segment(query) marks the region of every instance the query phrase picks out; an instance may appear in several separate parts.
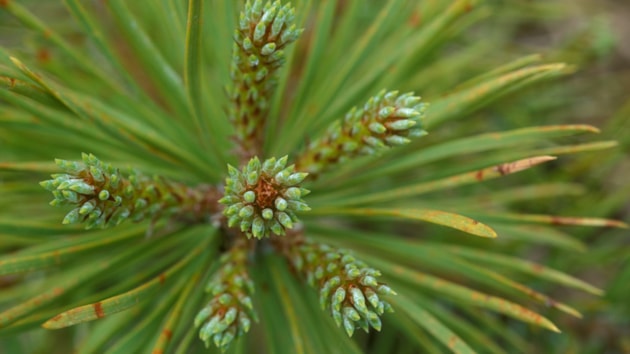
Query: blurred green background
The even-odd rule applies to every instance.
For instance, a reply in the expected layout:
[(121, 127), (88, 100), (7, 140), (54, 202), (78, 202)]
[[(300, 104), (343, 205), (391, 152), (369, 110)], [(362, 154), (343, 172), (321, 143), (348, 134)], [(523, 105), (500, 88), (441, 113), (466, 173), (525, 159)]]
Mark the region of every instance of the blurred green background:
[[(537, 87), (503, 102), (499, 110), (484, 113), (493, 115), (493, 119), (483, 121), (499, 128), (511, 128), (533, 124), (555, 123), (582, 123), (593, 124), (601, 129), (602, 138), (618, 140), (619, 147), (601, 152), (581, 154), (564, 158), (551, 169), (537, 169), (539, 181), (571, 181), (585, 185), (589, 193), (583, 196), (557, 202), (552, 199), (521, 206), (529, 212), (562, 215), (598, 216), (614, 218), (626, 221), (630, 220), (630, 87), (630, 1), (614, 1), (581, 0), (577, 1), (502, 1), (503, 13), (500, 19), (490, 19), (497, 25), (485, 27), (488, 40), (500, 43), (496, 55), (486, 58), (496, 64), (512, 56), (539, 53), (552, 60), (565, 62), (576, 66), (574, 74), (550, 84), (543, 88)], [(630, 241), (627, 230), (570, 228), (568, 232), (587, 245), (588, 252), (569, 254), (542, 247), (533, 247), (521, 250), (523, 256), (567, 271), (605, 290), (606, 294), (600, 298), (586, 296), (573, 292), (549, 292), (553, 296), (563, 298), (584, 312), (584, 320), (560, 316), (555, 319), (566, 335), (556, 336), (541, 332), (537, 337), (527, 339), (536, 345), (535, 352), (564, 353), (630, 353)]]

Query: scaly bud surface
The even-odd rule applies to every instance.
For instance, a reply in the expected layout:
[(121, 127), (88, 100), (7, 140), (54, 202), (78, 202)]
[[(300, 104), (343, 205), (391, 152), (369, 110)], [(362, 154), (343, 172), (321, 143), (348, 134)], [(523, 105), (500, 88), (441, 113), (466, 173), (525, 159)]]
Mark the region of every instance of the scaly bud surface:
[(249, 237), (260, 239), (271, 234), (284, 235), (286, 229), (291, 229), (298, 220), (296, 213), (311, 210), (301, 198), (310, 192), (298, 185), (306, 178), (307, 174), (302, 172), (296, 172), (293, 165), (287, 166), (287, 156), (278, 160), (271, 158), (262, 163), (255, 157), (240, 171), (228, 165), (229, 178), (226, 177), (225, 196), (218, 201), (226, 206), (222, 213), (228, 218), (228, 227), (237, 227)]
[(247, 262), (247, 243), (240, 240), (226, 253), (221, 256), (221, 266), (207, 285), (206, 291), (212, 295), (212, 299), (208, 303), (197, 315), (194, 322), (195, 326), (200, 328), (199, 335), (207, 347), (212, 343), (223, 352), (227, 350), (232, 342), (237, 338), (247, 333), (250, 329), (252, 320), (257, 322), (258, 318), (253, 306), (252, 297), (254, 290), (254, 285), (248, 274), (246, 266)]
[(308, 240), (298, 238), (293, 242), (287, 242), (288, 246), (284, 249), (285, 254), (297, 272), (303, 275), (311, 286), (319, 289), (320, 304), (323, 310), (329, 312), (338, 326), (343, 326), (348, 336), (352, 336), (356, 327), (368, 332), (370, 326), (380, 332), (381, 326), (380, 316), (385, 312), (392, 312), (392, 306), (380, 297), (384, 295), (395, 295), (395, 292), (386, 285), (376, 280), (381, 275), (379, 271), (369, 267), (346, 250), (335, 248)]
[(388, 92), (384, 90), (370, 99), (362, 108), (354, 108), (348, 112), (343, 120), (334, 122), (322, 137), (313, 141), (297, 159), (296, 165), (299, 169), (316, 175), (336, 165), (356, 156), (375, 154), (386, 148), (408, 144), (412, 138), (420, 137), (427, 134), (422, 127), (422, 118), (427, 104), (420, 103), (420, 98), (410, 93), (399, 95), (397, 91)]
[(69, 205), (76, 206), (64, 217), (63, 224), (85, 223), (87, 228), (103, 228), (117, 225), (126, 220), (140, 221), (146, 219), (154, 220), (160, 217), (176, 217), (195, 222), (207, 221), (211, 215), (217, 212), (216, 201), (218, 193), (215, 188), (204, 184), (194, 188), (158, 177), (151, 178), (134, 171), (124, 174), (110, 164), (104, 163), (92, 154), (83, 154), (81, 162), (76, 161), (56, 160), (57, 165), (67, 173), (52, 175), (53, 179), (40, 182), (41, 186), (52, 192), (54, 199), (50, 204), (54, 206)]
[(284, 47), (296, 40), (302, 31), (294, 25), (295, 11), (289, 4), (282, 6), (280, 1), (264, 3), (260, 0), (246, 2), (245, 10), (241, 13), (237, 30), (236, 29), (231, 69), (231, 77), (234, 85), (230, 88), (230, 97), (232, 101), (230, 108), (230, 117), (236, 129), (236, 139), (245, 160), (259, 153), (262, 145), (265, 120), (268, 114), (272, 96), (276, 85), (275, 75), (277, 70), (285, 61)]

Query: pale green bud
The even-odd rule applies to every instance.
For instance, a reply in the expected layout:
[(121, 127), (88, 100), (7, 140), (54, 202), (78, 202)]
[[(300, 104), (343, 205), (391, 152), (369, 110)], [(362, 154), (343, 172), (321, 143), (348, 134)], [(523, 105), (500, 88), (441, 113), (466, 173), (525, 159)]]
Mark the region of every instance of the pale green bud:
[(347, 335), (350, 337), (353, 335), (355, 326), (353, 322), (348, 318), (347, 317), (343, 317), (343, 326), (345, 330)]
[(56, 188), (54, 180), (47, 180), (39, 182), (40, 186), (41, 186), (47, 190), (52, 192), (52, 191), (56, 190)]
[(396, 135), (392, 135), (385, 138), (385, 140), (389, 146), (398, 146), (408, 144), (411, 140), (401, 136)]
[(338, 327), (341, 326), (342, 320), (343, 318), (340, 311), (334, 308), (331, 308), (331, 312), (333, 319), (335, 323)]
[(287, 180), (287, 184), (290, 185), (295, 185), (300, 183), (307, 177), (308, 173), (302, 172), (297, 172), (299, 173), (294, 173), (288, 176)]
[(405, 118), (409, 118), (414, 117), (419, 115), (420, 113), (415, 110), (411, 108), (400, 108), (396, 110), (396, 116)]
[(385, 125), (390, 129), (398, 131), (405, 130), (407, 130), (411, 128), (416, 125), (416, 122), (412, 120), (406, 119), (401, 119), (391, 122), (387, 122)]
[(387, 130), (387, 128), (382, 124), (378, 122), (371, 122), (368, 127), (370, 131), (376, 134), (382, 134), (386, 132)]
[(79, 212), (81, 208), (76, 208), (67, 213), (62, 222), (64, 224), (73, 224), (77, 223), (81, 220), (81, 216)]
[(223, 333), (220, 325), (216, 325), (214, 330), (215, 332), (214, 336), (213, 337), (213, 341), (215, 345), (215, 346), (220, 347), (224, 333)]
[(96, 203), (92, 200), (86, 202), (80, 207), (79, 212), (80, 215), (86, 215), (93, 211), (96, 206)]
[(259, 239), (265, 236), (265, 223), (263, 219), (259, 217), (255, 217), (253, 222), (252, 225), (252, 233), (255, 237)]
[(381, 321), (379, 316), (375, 313), (371, 311), (368, 311), (366, 317), (368, 322), (375, 330), (380, 331), (382, 327)]
[(278, 211), (285, 211), (288, 206), (288, 204), (286, 200), (280, 197), (277, 197), (274, 202), (275, 206)]
[(382, 284), (383, 285), (379, 285), (377, 289), (378, 293), (388, 295), (397, 295), (397, 293), (391, 289), (391, 288), (386, 285)]
[(286, 234), (285, 233), (283, 226), (276, 220), (272, 220), (270, 229), (274, 234), (282, 236)]
[(241, 313), (241, 314), (239, 317), (239, 326), (242, 330), (245, 333), (249, 331), (251, 327), (251, 321), (248, 317)]
[(374, 277), (370, 276), (365, 276), (358, 282), (361, 284), (365, 286), (369, 286), (374, 287), (378, 286), (378, 283)]
[(79, 201), (79, 195), (76, 193), (72, 191), (66, 190), (61, 191), (61, 192), (64, 199), (71, 203), (78, 203)]
[(230, 343), (234, 340), (236, 334), (236, 330), (233, 326), (224, 333), (219, 346), (220, 346), (222, 351), (225, 351)]
[(238, 316), (238, 311), (235, 307), (231, 307), (225, 314), (223, 320), (222, 320), (225, 325), (227, 326), (233, 323), (236, 318), (237, 314)]
[(277, 218), (278, 222), (284, 226), (284, 227), (289, 228), (289, 229), (293, 227), (293, 222), (290, 217), (289, 215), (284, 212), (280, 212), (278, 213), (277, 214)]
[(331, 306), (337, 311), (340, 311), (342, 303), (345, 299), (346, 295), (346, 290), (342, 287), (338, 287), (332, 297), (332, 302)]
[(243, 194), (243, 200), (248, 203), (253, 203), (256, 199), (256, 195), (254, 191), (248, 191)]
[(350, 289), (350, 295), (351, 295), (354, 306), (359, 312), (363, 314), (367, 314), (368, 310), (365, 302), (365, 298), (361, 290), (355, 287)]
[(254, 212), (255, 211), (253, 206), (252, 206), (249, 205), (244, 207), (239, 211), (238, 216), (241, 218), (249, 218), (253, 216)]
[(269, 43), (265, 44), (261, 50), (261, 54), (265, 56), (268, 56), (274, 53), (276, 49), (276, 44), (272, 42), (273, 43)]
[(361, 317), (360, 315), (353, 307), (349, 306), (345, 306), (343, 309), (343, 316), (353, 321), (357, 321), (361, 319)]
[(382, 119), (388, 118), (390, 116), (396, 111), (395, 107), (387, 106), (388, 107), (384, 107), (378, 112), (378, 116)]
[(194, 320), (194, 327), (198, 327), (207, 320), (212, 313), (212, 309), (209, 307), (204, 307), (196, 316)]
[(259, 22), (256, 26), (254, 31), (253, 38), (254, 42), (258, 43), (262, 41), (264, 35), (267, 27), (265, 23), (263, 22)]
[(262, 215), (263, 219), (268, 220), (274, 219), (273, 218), (274, 214), (273, 210), (269, 208), (265, 208), (262, 212)]

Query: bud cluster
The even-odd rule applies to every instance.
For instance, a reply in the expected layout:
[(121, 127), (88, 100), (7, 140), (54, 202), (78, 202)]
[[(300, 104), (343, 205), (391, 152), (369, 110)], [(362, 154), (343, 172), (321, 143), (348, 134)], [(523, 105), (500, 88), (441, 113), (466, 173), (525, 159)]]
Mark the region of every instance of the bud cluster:
[(393, 311), (391, 305), (378, 295), (395, 295), (395, 292), (386, 285), (377, 281), (377, 277), (381, 275), (379, 271), (369, 267), (364, 263), (356, 259), (348, 251), (313, 242), (309, 240), (304, 240), (290, 245), (286, 253), (293, 267), (301, 274), (305, 276), (307, 281), (310, 285), (319, 289), (319, 298), (322, 309), (330, 312), (337, 326), (343, 326), (349, 337), (353, 335), (355, 328), (359, 327), (368, 332), (370, 326), (380, 332), (381, 326), (380, 314)]
[(343, 120), (334, 122), (323, 136), (309, 144), (306, 150), (297, 160), (296, 164), (299, 168), (312, 174), (317, 174), (329, 168), (350, 158), (362, 155), (372, 155), (385, 148), (399, 146), (409, 143), (411, 138), (420, 137), (427, 134), (422, 128), (421, 120), (427, 104), (420, 103), (420, 98), (410, 93), (399, 95), (397, 91), (387, 92), (383, 90), (377, 95), (369, 99), (363, 108), (355, 108), (348, 112)]
[(211, 341), (224, 352), (228, 349), (233, 340), (247, 333), (250, 329), (252, 320), (259, 321), (253, 307), (252, 296), (254, 292), (254, 285), (248, 274), (246, 267), (247, 259), (247, 250), (245, 242), (239, 242), (229, 251), (223, 254), (220, 260), (221, 266), (207, 285), (206, 291), (212, 295), (212, 299), (197, 315), (194, 322), (195, 327), (200, 327), (199, 334), (207, 348)]
[(285, 229), (291, 229), (298, 220), (296, 213), (311, 210), (301, 198), (310, 192), (298, 185), (306, 178), (307, 173), (295, 172), (294, 165), (286, 167), (287, 158), (286, 156), (278, 160), (274, 158), (266, 159), (262, 165), (257, 157), (252, 158), (241, 171), (228, 165), (229, 178), (226, 177), (225, 196), (218, 201), (226, 206), (223, 213), (228, 219), (228, 227), (237, 227), (249, 237), (260, 239), (267, 236), (271, 233), (278, 235), (285, 235)]
[(241, 13), (238, 27), (236, 31), (231, 70), (231, 77), (233, 81), (233, 86), (230, 92), (230, 97), (233, 102), (231, 106), (230, 116), (236, 128), (236, 138), (247, 157), (255, 155), (259, 150), (262, 143), (262, 134), (264, 130), (264, 120), (267, 116), (272, 94), (276, 84), (274, 76), (276, 71), (285, 61), (284, 47), (296, 40), (302, 31), (296, 28), (294, 23), (295, 15), (294, 8), (289, 4), (282, 6), (280, 1), (268, 2), (264, 5), (261, 0), (245, 3), (245, 10)]
[(63, 224), (85, 223), (87, 228), (103, 228), (117, 225), (125, 220), (140, 221), (148, 218), (154, 220), (160, 217), (170, 217), (175, 216), (185, 218), (190, 221), (205, 221), (216, 209), (216, 188), (204, 185), (194, 188), (158, 177), (151, 178), (134, 171), (124, 174), (110, 164), (102, 162), (92, 154), (82, 154), (82, 162), (56, 159), (56, 163), (66, 174), (52, 174), (53, 179), (40, 182), (41, 186), (52, 192), (54, 199), (50, 204), (54, 206), (69, 205), (76, 206), (64, 217)]

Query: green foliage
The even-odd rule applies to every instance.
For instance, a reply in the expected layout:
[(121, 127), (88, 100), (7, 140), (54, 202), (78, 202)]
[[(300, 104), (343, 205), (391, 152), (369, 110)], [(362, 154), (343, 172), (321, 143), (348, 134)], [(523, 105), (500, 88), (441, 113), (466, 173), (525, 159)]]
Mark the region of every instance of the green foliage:
[[(626, 227), (623, 222), (585, 215), (582, 210), (520, 207), (550, 197), (569, 197), (584, 192), (568, 175), (551, 178), (538, 164), (559, 164), (563, 155), (614, 148), (614, 140), (584, 142), (581, 135), (600, 131), (586, 124), (514, 126), (483, 118), (500, 111), (500, 118), (524, 116), (530, 104), (545, 105), (545, 94), (525, 89), (573, 72), (574, 68), (560, 62), (544, 63), (540, 56), (491, 58), (498, 44), (511, 40), (512, 22), (501, 24), (506, 31), (488, 30), (479, 22), (495, 12), (517, 20), (525, 3), (507, 6), (492, 1), (448, 0), (421, 2), (403, 0), (371, 1), (217, 1), (81, 2), (74, 0), (48, 4), (54, 11), (42, 11), (30, 1), (0, 0), (0, 18), (30, 44), (8, 43), (0, 52), (0, 317), (0, 342), (12, 353), (30, 353), (55, 348), (60, 352), (96, 353), (165, 352), (373, 353), (438, 352), (528, 352), (536, 342), (526, 339), (540, 327), (555, 333), (565, 328), (551, 310), (581, 318), (574, 301), (557, 301), (557, 285), (601, 296), (601, 289), (562, 271), (574, 268), (569, 256), (586, 246), (557, 227), (563, 225)], [(629, 194), (626, 187), (620, 197), (608, 197), (602, 205), (585, 196), (595, 216), (607, 216)], [(548, 265), (518, 257), (530, 244), (560, 255)], [(381, 91), (384, 87), (423, 93), (426, 104), (411, 93)], [(54, 196), (51, 208), (38, 181), (41, 185)], [(616, 251), (594, 253), (602, 260)], [(576, 165), (577, 176), (591, 169)], [(81, 163), (70, 160), (85, 150)], [(535, 14), (554, 13), (534, 6)], [(626, 294), (619, 284), (613, 296)]]

